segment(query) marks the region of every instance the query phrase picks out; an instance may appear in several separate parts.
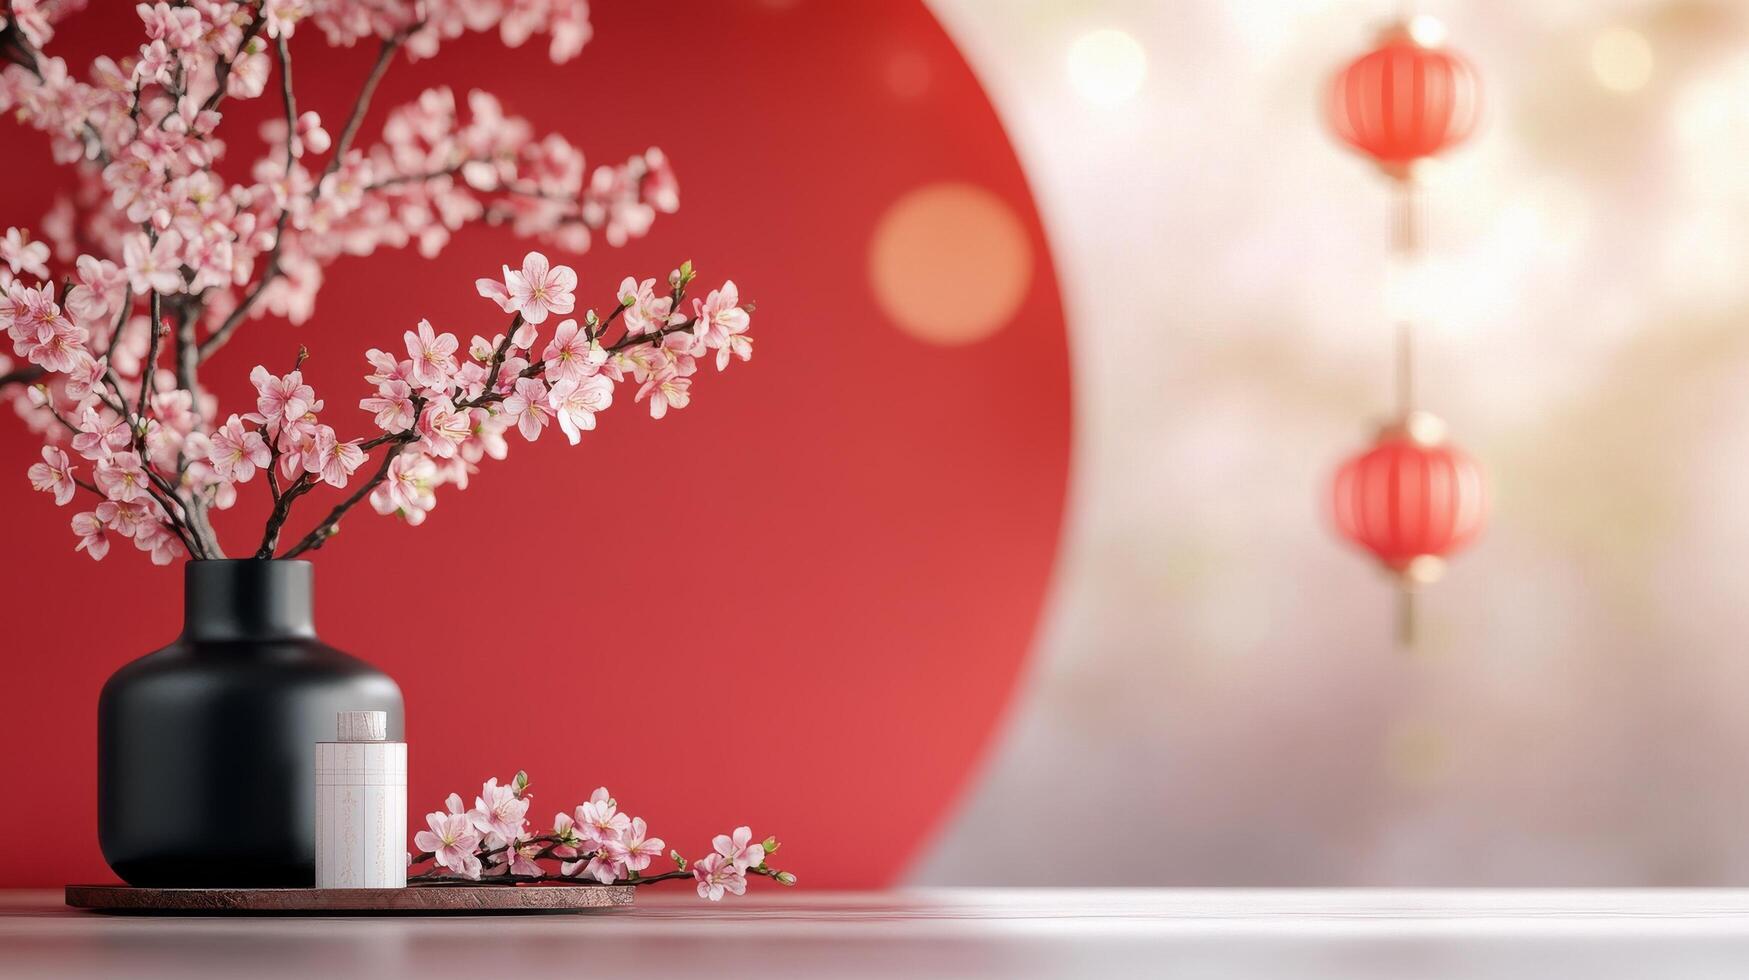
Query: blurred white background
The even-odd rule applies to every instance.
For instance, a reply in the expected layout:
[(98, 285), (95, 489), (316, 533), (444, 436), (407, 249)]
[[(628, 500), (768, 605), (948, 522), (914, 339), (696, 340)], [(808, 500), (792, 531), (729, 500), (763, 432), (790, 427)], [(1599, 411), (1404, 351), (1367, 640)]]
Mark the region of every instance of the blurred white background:
[(1744, 565), (1749, 536), (1749, 4), (1724, 0), (1422, 3), (1482, 73), (1485, 129), (1439, 165), (1426, 199), (1431, 262), (1422, 289), (1421, 399), (1490, 470), (1495, 500), (1490, 529), (1421, 601), (1421, 643), (1413, 655), (1394, 648), (1388, 581), (1331, 533), (1322, 498), (1332, 471), (1390, 407), (1385, 181), (1326, 134), (1319, 101), (1332, 72), (1365, 49), (1393, 6), (1352, 0), (930, 0), (990, 92), (1035, 186), (1069, 307), (1077, 419), (1070, 511), (1055, 590), (1027, 687), (957, 815), (911, 877), (927, 883), (1150, 884), (1700, 884), (1749, 882), (1749, 670)]

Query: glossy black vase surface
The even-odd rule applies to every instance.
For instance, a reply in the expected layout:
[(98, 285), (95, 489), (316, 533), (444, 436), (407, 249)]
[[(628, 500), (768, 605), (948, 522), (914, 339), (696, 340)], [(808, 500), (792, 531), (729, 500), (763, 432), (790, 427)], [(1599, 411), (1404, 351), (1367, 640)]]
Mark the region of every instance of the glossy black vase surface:
[(130, 885), (168, 887), (311, 887), (314, 882), (314, 744), (335, 737), (336, 713), (348, 710), (385, 710), (390, 740), (403, 738), (403, 704), (399, 688), (386, 674), (317, 640), (313, 618), (313, 570), (309, 562), (246, 559), (186, 562), (183, 633), (167, 647), (123, 666), (103, 686), (98, 709), (98, 820), (101, 849), (112, 870)]

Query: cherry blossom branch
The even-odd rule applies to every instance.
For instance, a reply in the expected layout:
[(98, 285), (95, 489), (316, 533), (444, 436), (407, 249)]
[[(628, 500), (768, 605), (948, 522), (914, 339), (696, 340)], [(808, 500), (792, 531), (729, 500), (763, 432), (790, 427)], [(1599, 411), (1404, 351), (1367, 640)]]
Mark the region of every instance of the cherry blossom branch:
[[(5, 53), (12, 62), (21, 66), (40, 82), (45, 81), (41, 68), (41, 52), (24, 36), (16, 20), (10, 20), (0, 28), (0, 53)], [(104, 144), (101, 132), (86, 118), (82, 124), (87, 149), (100, 164), (107, 164), (110, 158)]]
[(276, 41), (276, 53), (281, 69), (281, 93), (287, 128), (285, 152), (286, 197), (275, 222), (274, 240), (260, 276), (223, 323), (200, 344), (196, 363), (204, 361), (225, 344), (247, 317), (265, 290), (281, 273), (281, 257), (292, 206), (290, 178), (297, 158), (293, 151), (297, 138), (297, 114), (292, 75), (292, 61), (287, 40), (282, 34)]
[[(119, 382), (112, 369), (106, 372), (103, 380), (109, 387), (115, 399), (111, 406), (125, 422), (129, 430), (133, 447), (141, 462), (141, 469), (148, 481), (147, 492), (161, 507), (174, 528), (183, 536), (185, 546), (192, 552), (205, 556), (209, 553), (202, 543), (192, 533), (178, 514), (187, 514), (182, 499), (176, 490), (156, 469), (151, 461), (147, 442), (148, 418), (144, 413), (130, 413)], [(145, 405), (145, 380), (151, 373), (150, 361), (142, 365), (141, 404)]]
[(0, 387), (15, 384), (32, 384), (44, 377), (47, 372), (38, 365), (29, 365), (4, 373), (0, 373)]
[[(564, 842), (563, 838), (553, 835), (542, 835), (520, 839), (519, 843), (526, 845), (531, 844), (559, 844)], [(506, 844), (481, 850), (475, 855), (483, 859), (501, 854), (509, 849), (509, 845)], [(429, 851), (420, 851), (411, 856), (410, 863), (416, 865), (432, 860), (435, 856), (435, 852)], [(592, 854), (584, 854), (579, 857), (585, 859)]]
[(495, 388), (503, 362), (517, 331), (524, 323), (522, 312), (517, 312), (513, 317), (509, 329), (494, 350), (484, 388), (484, 392), (492, 392)]
[(323, 177), (331, 175), (340, 167), (357, 133), (372, 100), (377, 87), (388, 68), (394, 55), (408, 37), (424, 26), (425, 21), (421, 20), (383, 40), (372, 68), (357, 97), (348, 118), (335, 142), (331, 157), (323, 173)]
[(281, 250), (290, 216), (289, 201), (287, 206), (281, 209), (275, 225), (274, 243), (269, 252), (262, 274), (219, 327), (212, 332), (199, 346), (198, 362), (203, 362), (224, 345), (246, 318), (265, 290), (281, 274), (280, 261)]
[[(198, 396), (197, 374), (199, 361), (195, 329), (197, 311), (191, 303), (178, 303), (176, 314), (175, 343), (175, 355), (177, 387)], [(195, 413), (197, 427), (200, 420), (199, 398), (195, 396), (191, 409)]]
[[(623, 814), (607, 788), (601, 787), (571, 813), (559, 812), (550, 833), (531, 833), (527, 816), (530, 806), (527, 773), (519, 771), (507, 784), (491, 778), (482, 787), (472, 809), (464, 810), (459, 794), (450, 794), (444, 809), (425, 816), (430, 829), (414, 835), (418, 852), (410, 856), (409, 866), (432, 865), (408, 877), (409, 886), (440, 887), (470, 884), (509, 886), (540, 883), (590, 887), (612, 886), (635, 887), (682, 879), (694, 880), (698, 894), (713, 901), (745, 892), (748, 878), (764, 877), (784, 886), (794, 886), (796, 875), (769, 866), (768, 858), (782, 846), (774, 836), (759, 842), (746, 825), (712, 839), (713, 852), (690, 863), (676, 850), (666, 852), (675, 869), (651, 874), (650, 867), (667, 843), (651, 835), (644, 820)], [(558, 872), (540, 862), (559, 862)]]
[[(9, 400), (48, 443), (31, 481), (63, 503), (74, 490), (108, 494), (106, 505), (74, 516), (73, 529), (94, 559), (108, 552), (107, 533), (131, 538), (157, 562), (222, 556), (209, 511), (228, 507), (263, 465), (272, 507), (257, 554), (271, 558), (299, 499), (326, 482), (346, 494), (287, 554), (319, 549), (360, 502), (417, 524), (434, 503), (433, 488), (464, 483), (484, 457), (502, 458), (512, 427), (530, 441), (554, 422), (574, 445), (630, 379), (655, 418), (687, 404), (696, 359), (715, 350), (719, 367), (752, 349), (732, 298), (679, 325), (639, 312), (641, 335), (599, 346), (609, 327), (631, 318), (623, 301), (605, 315), (560, 320), (539, 356), (533, 325), (570, 313), (574, 272), (531, 251), (516, 286), (495, 301), (514, 316), (509, 333), (456, 365), (454, 336), (424, 330), (413, 362), (371, 352), (378, 436), (345, 442), (316, 417), (321, 405), (299, 372), (256, 380), (259, 410), (218, 423), (200, 387), (199, 367), (265, 306), (297, 323), (308, 317), (325, 266), (342, 256), (413, 243), (430, 255), (466, 224), (514, 219), (517, 234), (585, 248), (581, 224), (614, 246), (644, 234), (654, 217), (678, 207), (677, 184), (664, 156), (653, 148), (620, 164), (585, 170), (581, 152), (556, 134), (536, 140), (529, 122), (504, 113), (488, 93), (470, 93), (465, 114), (444, 87), (392, 111), (380, 145), (360, 154), (357, 139), (394, 56), (420, 33), (421, 53), (460, 30), (480, 30), (514, 13), (521, 31), (551, 34), (554, 61), (569, 59), (588, 35), (582, 0), (545, 0), (527, 9), (517, 0), (472, 0), (467, 19), (436, 29), (372, 0), (333, 0), (274, 11), (268, 0), (171, 1), (134, 7), (146, 30), (137, 53), (118, 53), (79, 73), (41, 53), (62, 15), (84, 4), (30, 3), (21, 17), (0, 1), (0, 59), (22, 65), (4, 80), (9, 115), (49, 136), (57, 161), (73, 166), (83, 184), (70, 218), (60, 213), (46, 243), (19, 229), (0, 229), (0, 276), (8, 282), (0, 322), (28, 364), (0, 364), (0, 387), (30, 385)], [(316, 113), (298, 113), (287, 33), (293, 20), (314, 25), (315, 37), (343, 46), (373, 35), (379, 48), (319, 173), (305, 170), (330, 145)], [(242, 183), (216, 174), (221, 104), (261, 96), (277, 60), (286, 131), (285, 158), (266, 154)], [(96, 470), (94, 480), (77, 475), (61, 448), (65, 431)], [(456, 161), (439, 172), (400, 174), (406, 160)], [(128, 329), (135, 318), (147, 322), (144, 338)], [(666, 302), (678, 307), (684, 284)]]
[(292, 60), (287, 37), (282, 33), (276, 40), (276, 51), (281, 70), (281, 91), (283, 108), (287, 127), (285, 173), (288, 180), (287, 203), (289, 209), (290, 193), (289, 178), (293, 172), (298, 154), (295, 150), (298, 145), (298, 115), (294, 90)]
[(215, 89), (201, 106), (203, 111), (215, 110), (227, 96), (229, 78), (235, 63), (243, 57), (252, 42), (264, 27), (266, 19), (265, 0), (258, 0), (255, 4), (256, 14), (245, 28), (234, 54), (226, 58), (220, 58), (215, 64), (214, 71)]
[(147, 415), (148, 399), (155, 385), (155, 373), (162, 327), (161, 312), (161, 295), (154, 290), (149, 299), (150, 313), (148, 354), (142, 366), (138, 408), (135, 414), (141, 419), (142, 428)]
[(391, 449), (384, 454), (376, 471), (366, 482), (331, 510), (328, 516), (290, 549), (279, 557), (292, 560), (305, 552), (319, 548), (338, 531), (339, 522), (346, 512), (361, 502), (385, 480), (400, 446), (417, 438), (408, 430), (382, 441), (391, 444)]
[(279, 532), (288, 518), (292, 505), (296, 499), (314, 488), (316, 481), (307, 473), (301, 475), (295, 480), (275, 499), (274, 506), (266, 525), (262, 540), (255, 553), (254, 557), (258, 559), (268, 559), (273, 557), (273, 552), (278, 542)]

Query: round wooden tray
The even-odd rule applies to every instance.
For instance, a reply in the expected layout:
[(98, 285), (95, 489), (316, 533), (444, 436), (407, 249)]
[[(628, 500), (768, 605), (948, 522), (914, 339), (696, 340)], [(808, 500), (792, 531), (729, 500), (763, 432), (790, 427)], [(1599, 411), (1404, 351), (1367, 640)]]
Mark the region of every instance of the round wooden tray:
[(222, 914), (501, 914), (605, 910), (632, 906), (635, 889), (629, 886), (572, 885), (495, 885), (445, 884), (391, 889), (239, 889), (143, 888), (120, 885), (67, 885), (64, 902), (71, 907), (104, 912), (158, 915)]

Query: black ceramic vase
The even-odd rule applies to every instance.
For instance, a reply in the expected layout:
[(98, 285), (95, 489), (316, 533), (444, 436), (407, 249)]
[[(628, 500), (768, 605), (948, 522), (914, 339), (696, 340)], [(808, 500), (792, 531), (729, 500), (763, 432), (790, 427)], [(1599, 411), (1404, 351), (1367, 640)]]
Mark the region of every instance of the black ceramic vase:
[(312, 887), (314, 882), (314, 744), (334, 738), (337, 711), (378, 709), (388, 713), (388, 739), (402, 739), (404, 703), (395, 681), (371, 666), (318, 641), (313, 625), (312, 566), (306, 561), (245, 559), (186, 562), (183, 633), (168, 646), (121, 667), (102, 688), (98, 713), (98, 824), (101, 849), (112, 870), (130, 885), (168, 887)]

